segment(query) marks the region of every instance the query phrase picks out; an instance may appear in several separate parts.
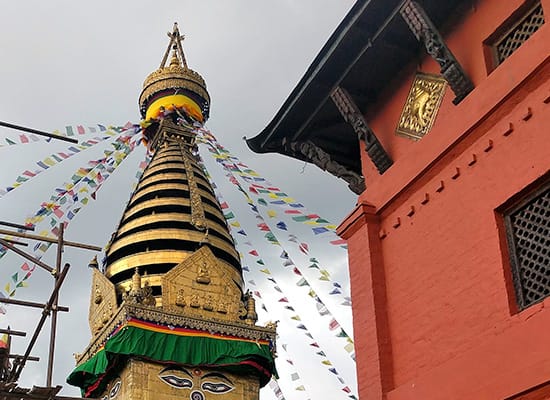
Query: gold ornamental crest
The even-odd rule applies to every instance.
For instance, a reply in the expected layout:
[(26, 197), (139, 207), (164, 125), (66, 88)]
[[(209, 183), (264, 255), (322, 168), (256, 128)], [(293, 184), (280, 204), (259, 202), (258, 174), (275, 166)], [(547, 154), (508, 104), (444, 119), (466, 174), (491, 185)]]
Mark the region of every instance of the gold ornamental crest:
[(434, 75), (421, 73), (417, 73), (410, 90), (407, 98), (396, 129), (396, 134), (408, 137), (414, 140), (418, 140), (428, 133), (432, 126), (435, 119), (445, 92), (446, 82), (444, 78), (438, 75)]

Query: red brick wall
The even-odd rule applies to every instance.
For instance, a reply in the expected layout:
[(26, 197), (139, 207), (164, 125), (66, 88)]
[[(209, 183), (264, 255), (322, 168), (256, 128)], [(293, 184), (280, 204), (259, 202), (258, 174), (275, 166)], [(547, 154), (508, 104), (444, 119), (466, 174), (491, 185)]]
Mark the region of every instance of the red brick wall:
[[(374, 171), (367, 156), (363, 161), (368, 190), (360, 197), (361, 205), (340, 225), (339, 232), (348, 239), (360, 397), (364, 399), (452, 399), (482, 399), (529, 398), (518, 395), (550, 381), (550, 298), (519, 313), (515, 307), (504, 240), (499, 229), (500, 219), (497, 209), (524, 188), (550, 173), (550, 29), (548, 22), (507, 60), (488, 75), (482, 42), (524, 2), (487, 0), (477, 2), (476, 9), (468, 12), (466, 20), (448, 35), (447, 42), (476, 85), (474, 91), (457, 106), (450, 104), (454, 94), (448, 90), (437, 119), (430, 133), (417, 143), (395, 135), (394, 131), (413, 76), (392, 89), (392, 95), (368, 114), (369, 123), (396, 163), (381, 177)], [(438, 72), (433, 62), (426, 58), (419, 69), (425, 72)], [(550, 16), (550, 0), (543, 0), (547, 21)]]

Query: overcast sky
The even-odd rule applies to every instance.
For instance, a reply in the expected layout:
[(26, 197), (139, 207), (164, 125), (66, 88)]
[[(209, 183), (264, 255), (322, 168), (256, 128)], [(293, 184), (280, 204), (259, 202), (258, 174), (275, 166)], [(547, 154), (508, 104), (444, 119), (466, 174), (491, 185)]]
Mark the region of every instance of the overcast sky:
[[(352, 209), (356, 198), (344, 183), (312, 166), (280, 156), (258, 155), (249, 151), (241, 137), (254, 137), (268, 124), (328, 38), (353, 4), (353, 0), (257, 0), (165, 1), (156, 3), (124, 0), (115, 2), (35, 1), (2, 3), (0, 86), (0, 120), (48, 131), (62, 129), (67, 125), (122, 124), (139, 120), (137, 101), (144, 78), (158, 66), (168, 42), (166, 34), (176, 20), (185, 36), (184, 48), (189, 66), (205, 78), (212, 99), (211, 116), (207, 126), (230, 151), (312, 211), (338, 224)], [(89, 296), (89, 272), (85, 266), (93, 254), (66, 250), (65, 259), (73, 268), (62, 292), (61, 302), (71, 307), (71, 312), (61, 317), (54, 383), (61, 385), (73, 365), (71, 353), (82, 351), (88, 342), (87, 311)], [(141, 149), (136, 151), (102, 189), (96, 201), (80, 214), (67, 231), (67, 239), (103, 246), (111, 235), (129, 195), (136, 166), (144, 156)], [(328, 398), (348, 398), (336, 383), (318, 379), (327, 368), (297, 343), (289, 355), (298, 365), (293, 372), (280, 356), (281, 383), (286, 399)], [(86, 163), (91, 156), (65, 161), (66, 168), (53, 168), (0, 200), (0, 219), (20, 223), (51, 195), (53, 189), (69, 178), (68, 172)], [(8, 186), (21, 171), (34, 168), (36, 161), (56, 151), (62, 151), (66, 144), (40, 143), (0, 148), (0, 188)], [(341, 250), (328, 248), (320, 242), (314, 255), (324, 260), (336, 279), (345, 279), (345, 254)], [(29, 288), (21, 290), (17, 298), (44, 301), (53, 279), (42, 271), (37, 271), (30, 280)], [(13, 329), (32, 331), (38, 314), (10, 306), (0, 325), (11, 324)], [(334, 352), (331, 359), (355, 393), (353, 364), (345, 352)], [(27, 367), (23, 381), (26, 385), (44, 385), (45, 363)], [(0, 287), (22, 262), (16, 257), (6, 257), (0, 264)], [(289, 382), (288, 375), (297, 371), (307, 391), (295, 391), (296, 382)], [(317, 331), (321, 342), (325, 327), (310, 321), (309, 330)], [(0, 129), (0, 138), (19, 136), (17, 132)], [(263, 390), (262, 399), (274, 398), (271, 392)], [(280, 330), (291, 336), (296, 333), (287, 326)], [(45, 340), (37, 351), (45, 358)], [(214, 177), (217, 184), (224, 180), (223, 172)], [(292, 294), (294, 284), (289, 279), (287, 292)], [(70, 395), (78, 392), (67, 387), (63, 393)], [(351, 326), (347, 309), (342, 317)], [(53, 262), (55, 254), (49, 254), (46, 260)], [(227, 199), (237, 198), (235, 194), (227, 193)], [(288, 278), (276, 276), (279, 282)], [(266, 247), (265, 254), (274, 250)]]

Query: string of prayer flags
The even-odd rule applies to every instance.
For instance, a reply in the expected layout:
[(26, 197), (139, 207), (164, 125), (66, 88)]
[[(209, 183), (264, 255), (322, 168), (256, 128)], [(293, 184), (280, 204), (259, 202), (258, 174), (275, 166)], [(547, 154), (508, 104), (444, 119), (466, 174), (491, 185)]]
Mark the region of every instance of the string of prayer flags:
[[(262, 233), (268, 241), (277, 240), (277, 236), (270, 226), (283, 231), (288, 229), (288, 221), (281, 218), (285, 213), (274, 211), (268, 206), (274, 201), (281, 201), (286, 204), (284, 200), (289, 201), (287, 194), (270, 184), (266, 184), (262, 181), (248, 180), (250, 185), (243, 185), (241, 179), (243, 175), (248, 173), (241, 163), (226, 150), (216, 145), (216, 142), (206, 143), (210, 153), (216, 161), (216, 164), (222, 167), (230, 184), (235, 186), (237, 190), (243, 194), (256, 221), (252, 226)], [(257, 270), (270, 284), (270, 290), (278, 294), (274, 299), (274, 304), (278, 304), (290, 314), (286, 317), (290, 320), (297, 322), (294, 327), (310, 339), (308, 343), (315, 353), (321, 350), (320, 342), (315, 340), (300, 316), (291, 303), (291, 297), (285, 293), (285, 287), (277, 282), (270, 268), (253, 269), (253, 266), (261, 261), (260, 266), (264, 264), (259, 249), (248, 241), (243, 243), (250, 247), (240, 253), (247, 258), (252, 256), (252, 261), (244, 263), (252, 268), (242, 269), (248, 274)], [(277, 242), (281, 248), (280, 257), (284, 267), (291, 266), (293, 274), (297, 276), (297, 287), (306, 286), (310, 289), (308, 281), (302, 274), (299, 266), (295, 265), (281, 243)], [(237, 220), (235, 211), (231, 211), (229, 205), (220, 195), (216, 185), (212, 185), (215, 189), (220, 204), (224, 204), (223, 209), (224, 214), (231, 212), (233, 216), (228, 225)], [(312, 228), (319, 228), (317, 220), (322, 219), (319, 223), (323, 224), (323, 219), (316, 214), (303, 212), (305, 217), (302, 221), (312, 223)], [(304, 254), (317, 261), (314, 257), (309, 256), (311, 249), (308, 243), (301, 241), (296, 237), (296, 247)], [(296, 210), (300, 212), (304, 209), (303, 205), (291, 199), (293, 206), (288, 206), (290, 210)], [(320, 361), (321, 365), (333, 368), (333, 362), (324, 356)], [(336, 376), (339, 382), (346, 387), (343, 379), (334, 368), (335, 373), (329, 370), (331, 376)], [(323, 304), (328, 316), (326, 322), (328, 327), (329, 321), (337, 320)], [(261, 202), (256, 196), (253, 200), (248, 193), (254, 194), (259, 193), (263, 196)], [(330, 278), (330, 274), (325, 270), (324, 274), (319, 272), (320, 277)], [(266, 219), (278, 218), (269, 224), (260, 213), (260, 209)], [(263, 187), (257, 188), (251, 185), (260, 182)], [(261, 304), (260, 309), (267, 311), (265, 304)], [(249, 280), (249, 284), (256, 284), (256, 280)], [(339, 334), (339, 329), (335, 328), (333, 334)], [(292, 359), (288, 358), (289, 365), (293, 365)], [(239, 243), (239, 238), (240, 234), (234, 239)], [(287, 214), (291, 216), (298, 216), (301, 214)], [(296, 377), (298, 375), (291, 375), (291, 379)], [(319, 235), (326, 234), (323, 230)], [(314, 297), (315, 305), (317, 305), (317, 301)], [(344, 337), (347, 346), (347, 337)], [(246, 238), (253, 237), (249, 234)], [(247, 179), (252, 177), (248, 174)], [(244, 235), (245, 230), (241, 229)]]
[[(279, 206), (285, 209), (284, 214), (294, 214), (293, 221), (307, 224), (313, 226), (312, 230), (315, 235), (321, 235), (328, 234), (336, 236), (336, 239), (330, 240), (330, 244), (335, 241), (340, 239), (335, 232), (336, 226), (329, 223), (329, 221), (316, 214), (305, 212), (303, 204), (297, 202), (279, 189), (270, 184), (266, 179), (261, 177), (257, 172), (253, 170), (234, 156), (218, 142), (212, 134), (203, 128), (201, 134), (198, 138), (199, 143), (203, 143), (208, 145), (208, 150), (214, 157), (218, 163), (222, 165), (230, 175), (230, 180), (233, 184), (238, 185), (240, 190), (244, 193), (251, 193), (256, 196), (258, 204), (265, 206), (271, 204)], [(270, 219), (276, 217), (276, 211), (268, 209), (267, 214)], [(246, 191), (239, 182), (240, 178), (246, 183), (247, 189)], [(345, 243), (340, 242), (336, 245), (345, 248)]]
[[(35, 163), (41, 168), (33, 171), (27, 170), (21, 173), (15, 180), (15, 182), (8, 186), (0, 189), (0, 198), (28, 181), (37, 175), (63, 161), (84, 150), (111, 138), (115, 134), (113, 131), (109, 131), (100, 137), (96, 137), (80, 143), (76, 146), (72, 145), (67, 148), (66, 151), (54, 153), (51, 154), (42, 160)], [(72, 179), (76, 179), (74, 175)]]
[[(35, 215), (26, 219), (25, 225), (34, 226), (48, 218), (51, 229), (40, 232), (40, 236), (57, 236), (59, 229), (58, 223), (62, 223), (67, 227), (70, 221), (74, 218), (75, 214), (88, 204), (88, 199), (102, 186), (96, 184), (94, 187), (91, 183), (97, 180), (98, 171), (109, 171), (102, 173), (100, 180), (105, 181), (135, 147), (136, 142), (129, 140), (127, 136), (119, 136), (114, 143), (125, 143), (113, 152), (104, 151), (105, 157), (98, 162), (94, 162), (94, 167), (90, 168), (81, 167), (72, 175), (78, 175), (79, 179), (74, 181), (64, 183), (61, 187), (56, 188), (49, 201), (42, 202)], [(50, 247), (52, 243), (44, 243), (38, 242), (33, 249), (33, 256), (40, 260)], [(17, 283), (14, 288), (10, 287), (6, 292), (10, 296), (14, 296), (17, 288), (28, 286), (26, 280), (31, 276), (28, 272), (24, 278)], [(6, 253), (2, 251), (0, 258)], [(95, 187), (94, 192), (89, 189)], [(7, 285), (4, 289), (8, 289)]]

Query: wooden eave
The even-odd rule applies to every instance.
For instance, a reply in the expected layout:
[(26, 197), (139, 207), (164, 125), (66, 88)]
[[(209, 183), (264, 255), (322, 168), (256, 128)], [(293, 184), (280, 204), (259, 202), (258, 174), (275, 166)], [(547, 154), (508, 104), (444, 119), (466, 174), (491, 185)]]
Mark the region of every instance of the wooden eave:
[[(302, 156), (292, 153), (284, 143), (310, 140), (329, 154), (334, 161), (361, 175), (361, 158), (359, 152), (359, 142), (351, 126), (345, 123), (329, 96), (334, 87), (340, 86), (347, 90), (363, 113), (373, 104), (391, 83), (402, 76), (401, 72), (412, 62), (424, 54), (423, 45), (418, 42), (398, 12), (404, 0), (358, 0), (334, 32), (272, 120), (257, 136), (246, 140), (250, 150), (259, 153), (274, 152), (303, 160)], [(455, 19), (457, 8), (469, 2), (465, 0), (418, 0), (438, 29)]]

